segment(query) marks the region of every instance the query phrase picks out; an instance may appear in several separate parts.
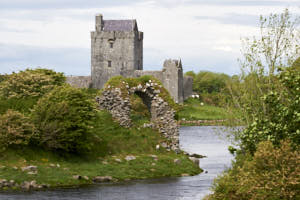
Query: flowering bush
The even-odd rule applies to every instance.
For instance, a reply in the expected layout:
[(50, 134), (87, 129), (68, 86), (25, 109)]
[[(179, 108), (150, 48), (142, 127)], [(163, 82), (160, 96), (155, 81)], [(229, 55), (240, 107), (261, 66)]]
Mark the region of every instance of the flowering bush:
[(13, 73), (9, 75), (6, 75), (5, 79), (0, 83), (0, 98), (9, 98), (7, 99), (15, 98), (19, 99), (20, 98), (29, 97), (27, 96), (34, 97), (39, 97), (51, 90), (55, 86), (64, 84), (65, 78), (62, 73), (57, 73), (51, 70), (45, 69), (36, 69), (34, 70), (28, 69), (17, 73)]
[(5, 150), (8, 146), (13, 145), (27, 145), (33, 135), (34, 126), (30, 123), (29, 118), (26, 117), (22, 114), (16, 111), (12, 110), (8, 110), (4, 115), (0, 115), (0, 146), (1, 150)]
[(92, 127), (96, 114), (95, 104), (93, 100), (89, 98), (87, 94), (80, 89), (67, 85), (57, 87), (40, 99), (33, 109), (31, 116), (37, 130), (37, 143), (52, 150), (62, 150), (68, 152), (78, 152), (90, 150), (91, 144), (88, 140), (92, 133)]

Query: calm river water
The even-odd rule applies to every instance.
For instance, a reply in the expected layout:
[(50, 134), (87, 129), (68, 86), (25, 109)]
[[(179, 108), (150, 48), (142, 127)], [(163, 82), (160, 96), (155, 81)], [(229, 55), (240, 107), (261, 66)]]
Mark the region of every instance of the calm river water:
[(226, 139), (226, 133), (221, 127), (206, 126), (192, 127), (180, 127), (180, 144), (181, 148), (190, 153), (195, 153), (208, 156), (200, 160), (200, 165), (203, 170), (208, 172), (192, 177), (167, 178), (137, 181), (131, 181), (118, 184), (113, 184), (101, 185), (77, 189), (64, 189), (48, 191), (41, 191), (29, 193), (19, 193), (9, 194), (11, 193), (0, 194), (0, 200), (200, 200), (209, 192), (213, 179), (231, 164), (232, 156), (228, 151), (227, 148), (230, 143)]

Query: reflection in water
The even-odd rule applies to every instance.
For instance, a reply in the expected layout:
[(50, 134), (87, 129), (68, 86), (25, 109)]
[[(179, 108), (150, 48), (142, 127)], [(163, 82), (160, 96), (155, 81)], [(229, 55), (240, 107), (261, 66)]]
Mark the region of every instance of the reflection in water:
[(109, 184), (89, 187), (76, 189), (65, 189), (49, 191), (41, 191), (29, 193), (0, 194), (0, 199), (3, 200), (82, 200), (165, 200), (192, 200), (201, 199), (207, 194), (214, 178), (230, 165), (232, 157), (227, 150), (229, 143), (226, 139), (226, 133), (222, 134), (220, 139), (220, 134), (216, 134), (214, 129), (221, 130), (220, 127), (200, 127), (182, 127), (180, 130), (180, 144), (181, 148), (190, 153), (195, 153), (208, 156), (200, 160), (200, 165), (203, 170), (208, 172), (192, 177), (166, 178), (150, 180), (132, 181), (115, 184)]

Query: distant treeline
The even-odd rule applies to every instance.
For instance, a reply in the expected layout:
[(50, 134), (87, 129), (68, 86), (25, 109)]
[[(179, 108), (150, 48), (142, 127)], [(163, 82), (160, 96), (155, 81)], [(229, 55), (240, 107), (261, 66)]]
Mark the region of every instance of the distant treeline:
[(226, 74), (207, 71), (201, 71), (197, 73), (193, 71), (189, 71), (184, 74), (184, 75), (193, 77), (193, 91), (198, 94), (200, 95), (200, 100), (205, 103), (211, 105), (222, 106), (228, 102), (230, 94), (227, 88), (227, 85), (232, 82), (237, 82), (235, 81), (239, 79), (237, 75), (230, 76)]

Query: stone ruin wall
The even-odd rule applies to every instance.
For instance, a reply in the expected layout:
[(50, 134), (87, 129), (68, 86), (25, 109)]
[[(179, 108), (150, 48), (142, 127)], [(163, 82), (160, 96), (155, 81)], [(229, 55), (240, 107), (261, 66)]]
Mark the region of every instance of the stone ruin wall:
[[(66, 82), (74, 87), (81, 88), (91, 88), (92, 86), (91, 76), (67, 76), (67, 78)], [(120, 74), (125, 77), (140, 77), (145, 75), (149, 75), (154, 77), (160, 81), (164, 84), (164, 79), (163, 72), (161, 71), (148, 71), (137, 70), (133, 71), (128, 71), (125, 73)], [(183, 100), (185, 100), (190, 97), (193, 93), (193, 88), (192, 90), (193, 82), (193, 78), (189, 76), (184, 76), (183, 79)], [(174, 100), (176, 103), (176, 100), (174, 96), (167, 87), (166, 89), (167, 89)], [(173, 84), (169, 84), (167, 85), (171, 85)]]
[(74, 87), (81, 88), (90, 88), (91, 86), (91, 76), (67, 76), (66, 79), (66, 83), (67, 83)]
[[(154, 71), (132, 70), (126, 70), (120, 71), (114, 76), (121, 75), (128, 78), (131, 77), (140, 77), (145, 75), (149, 75), (154, 77), (160, 81), (161, 81), (163, 85), (168, 91), (173, 98), (176, 103), (182, 103), (186, 99), (192, 95), (193, 78), (188, 76), (183, 76), (181, 61), (175, 60), (165, 60), (162, 71)], [(99, 88), (94, 86), (90, 76), (67, 76), (67, 82), (73, 86), (81, 88), (90, 88), (88, 87)], [(101, 77), (98, 78), (101, 79)]]
[(185, 100), (190, 97), (193, 93), (193, 77), (189, 76), (184, 76), (183, 81), (183, 92), (184, 100)]
[(147, 71), (137, 70), (133, 72), (133, 75), (127, 77), (138, 77), (146, 75), (149, 75), (154, 77), (161, 81), (163, 85), (168, 91), (173, 98), (176, 103), (181, 103), (191, 95), (192, 95), (192, 87), (193, 81), (192, 77), (184, 77), (183, 74), (182, 65), (180, 60), (172, 60), (170, 59), (165, 61), (163, 67), (162, 71)]
[[(125, 83), (128, 90), (129, 95), (135, 93), (141, 97), (148, 108), (151, 114), (151, 124), (144, 126), (156, 129), (167, 139), (167, 143), (162, 144), (163, 147), (165, 145), (167, 149), (175, 151), (179, 151), (179, 131), (177, 122), (174, 118), (175, 112), (159, 95), (161, 91), (157, 88), (163, 87), (150, 80), (144, 85), (139, 85), (135, 87), (130, 88), (128, 84)], [(102, 93), (102, 96), (96, 98), (100, 109), (104, 109), (110, 112), (115, 120), (118, 121), (121, 126), (128, 127), (132, 127), (132, 122), (130, 118), (131, 108), (131, 104), (129, 96), (123, 95), (120, 88), (114, 88), (110, 86), (107, 86)]]

